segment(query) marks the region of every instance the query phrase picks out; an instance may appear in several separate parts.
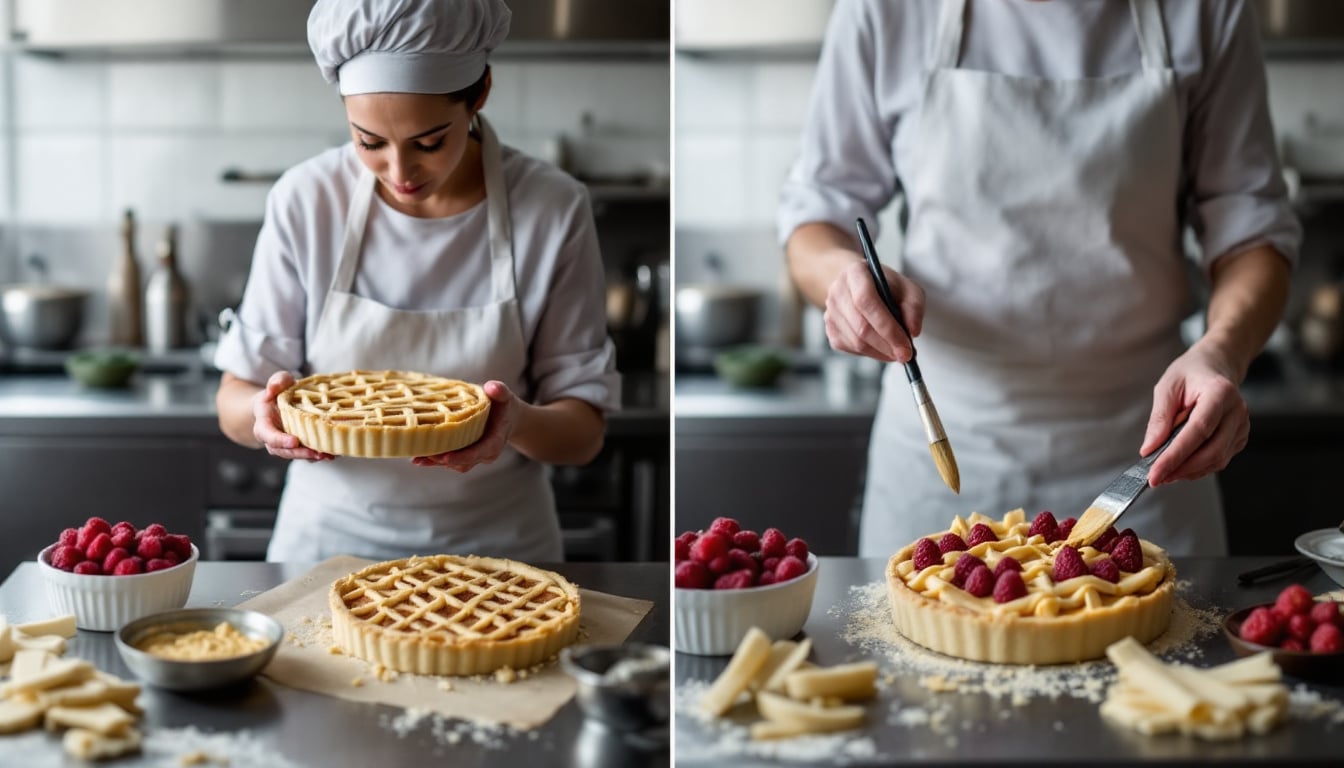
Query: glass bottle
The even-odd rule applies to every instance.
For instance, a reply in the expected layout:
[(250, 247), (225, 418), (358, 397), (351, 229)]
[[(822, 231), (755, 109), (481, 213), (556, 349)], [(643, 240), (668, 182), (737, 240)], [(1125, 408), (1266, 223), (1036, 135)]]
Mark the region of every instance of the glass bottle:
[(124, 212), (121, 230), (121, 242), (120, 255), (114, 264), (108, 279), (107, 290), (109, 313), (109, 342), (114, 345), (133, 347), (138, 347), (143, 344), (140, 272), (134, 245), (135, 223), (133, 211), (128, 209)]

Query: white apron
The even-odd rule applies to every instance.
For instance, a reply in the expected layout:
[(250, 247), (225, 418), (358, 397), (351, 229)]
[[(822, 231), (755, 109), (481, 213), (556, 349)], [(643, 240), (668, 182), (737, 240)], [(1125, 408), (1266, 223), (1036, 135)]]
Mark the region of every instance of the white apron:
[[(901, 270), (927, 291), (927, 314), (916, 347), (924, 378), (942, 418), (961, 473), (961, 495), (953, 495), (937, 474), (901, 365), (888, 365), (870, 447), (861, 530), (861, 555), (887, 556), (920, 535), (945, 528), (954, 515), (978, 511), (994, 517), (1021, 506), (1029, 516), (1048, 509), (1059, 519), (1078, 515), (1138, 454), (1152, 404), (1152, 389), (1169, 363), (1184, 350), (1178, 325), (1193, 307), (1182, 263), (1179, 210), (1182, 125), (1161, 15), (1157, 0), (1130, 0), (1143, 61), (1140, 71), (1119, 76), (1061, 81), (957, 69), (966, 0), (946, 0), (942, 10), (922, 105), (914, 116), (917, 156), (902, 180), (910, 212)], [(1226, 545), (1217, 485), (1213, 477), (1148, 490), (1119, 522), (1178, 554), (1223, 555)]]
[[(274, 561), (315, 561), (342, 553), (384, 559), (439, 552), (500, 556), (529, 561), (559, 561), (562, 557), (561, 537), (546, 468), (507, 447), (497, 461), (460, 474), (443, 467), (416, 467), (407, 459), (365, 459), (341, 457), (329, 462), (291, 462), (267, 558)], [(516, 294), (508, 198), (496, 134), (483, 116), (478, 116), (486, 193), (493, 296), (489, 305), (451, 310), (398, 310), (351, 293), (377, 177), (365, 168), (352, 198), (340, 258), (307, 359), (310, 370), (395, 369), (420, 371), (481, 383), (493, 378), (504, 382), (521, 398), (529, 391), (524, 377), (528, 361)]]

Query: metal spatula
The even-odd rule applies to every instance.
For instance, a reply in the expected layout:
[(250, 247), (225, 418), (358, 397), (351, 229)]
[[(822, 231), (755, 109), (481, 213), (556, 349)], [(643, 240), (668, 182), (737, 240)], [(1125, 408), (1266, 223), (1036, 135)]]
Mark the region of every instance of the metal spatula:
[(1183, 423), (1174, 427), (1166, 441), (1150, 454), (1144, 457), (1127, 469), (1108, 486), (1091, 504), (1074, 526), (1066, 543), (1075, 547), (1091, 544), (1109, 528), (1134, 502), (1148, 486), (1148, 472), (1156, 458), (1164, 452), (1184, 427)]

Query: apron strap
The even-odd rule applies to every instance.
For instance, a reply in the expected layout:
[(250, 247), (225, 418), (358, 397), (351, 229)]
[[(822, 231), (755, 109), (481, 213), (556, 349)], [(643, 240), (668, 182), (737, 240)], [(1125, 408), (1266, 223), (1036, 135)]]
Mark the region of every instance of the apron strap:
[(1160, 6), (1158, 0), (1131, 0), (1130, 5), (1138, 37), (1144, 70), (1162, 70), (1171, 68), (1171, 58)]
[(512, 301), (516, 296), (516, 289), (510, 212), (507, 187), (504, 180), (500, 147), (494, 129), (482, 114), (478, 112), (475, 118), (482, 137), (482, 159), (488, 219), (489, 245), (492, 270), (492, 285), (495, 302)]
[(934, 69), (955, 68), (958, 61), (963, 35), (965, 0), (944, 0), (940, 4), (940, 14), (936, 31), (935, 46), (933, 50), (933, 65)]
[[(330, 286), (330, 291), (345, 293), (350, 293), (358, 266), (367, 219), (374, 193), (376, 177), (367, 167), (361, 167), (361, 172), (352, 196), (343, 235), (340, 258)], [(329, 302), (322, 307), (324, 316)]]

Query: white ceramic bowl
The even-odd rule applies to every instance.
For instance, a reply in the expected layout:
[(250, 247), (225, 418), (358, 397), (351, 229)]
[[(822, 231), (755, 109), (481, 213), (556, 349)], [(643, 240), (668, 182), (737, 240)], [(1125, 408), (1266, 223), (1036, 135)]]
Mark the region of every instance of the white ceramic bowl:
[(1336, 528), (1325, 528), (1302, 534), (1295, 541), (1295, 546), (1298, 551), (1316, 561), (1325, 573), (1338, 585), (1344, 586), (1344, 534)]
[(756, 625), (772, 640), (792, 638), (801, 630), (810, 612), (816, 585), (819, 562), (815, 555), (808, 553), (808, 571), (802, 576), (786, 582), (759, 587), (728, 590), (675, 588), (674, 601), (675, 651), (699, 655), (728, 655), (733, 653), (749, 629)]
[(50, 555), (57, 545), (53, 544), (42, 550), (38, 557), (39, 570), (44, 579), (50, 607), (59, 614), (73, 613), (79, 629), (102, 631), (115, 631), (127, 622), (154, 613), (182, 608), (188, 599), (199, 554), (197, 547), (193, 544), (190, 558), (173, 567), (154, 572), (130, 575), (86, 575), (60, 570), (50, 564)]

